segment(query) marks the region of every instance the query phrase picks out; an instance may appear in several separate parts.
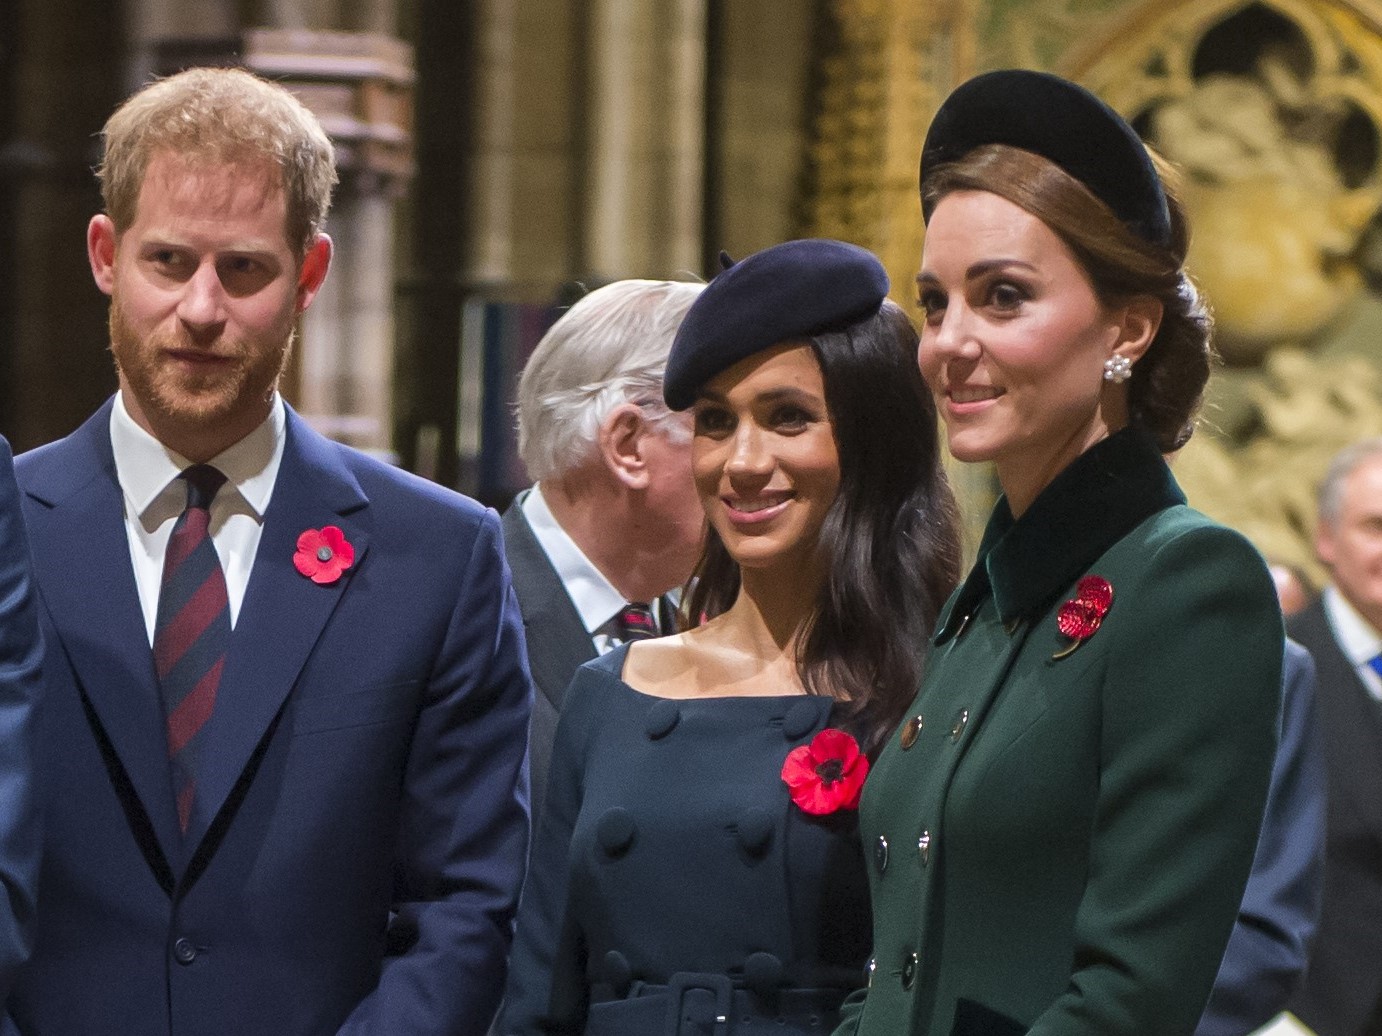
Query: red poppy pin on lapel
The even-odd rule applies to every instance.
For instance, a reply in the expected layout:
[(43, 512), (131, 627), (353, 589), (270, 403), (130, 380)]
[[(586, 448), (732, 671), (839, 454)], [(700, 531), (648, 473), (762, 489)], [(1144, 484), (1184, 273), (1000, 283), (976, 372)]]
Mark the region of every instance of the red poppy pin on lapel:
[(337, 526), (326, 526), (321, 529), (308, 529), (300, 534), (293, 560), (295, 566), (300, 573), (321, 585), (328, 585), (338, 580), (343, 572), (352, 566), (354, 559), (354, 548), (346, 539), (342, 531)]
[(833, 728), (826, 728), (817, 733), (810, 744), (796, 747), (788, 754), (781, 771), (782, 780), (787, 784), (792, 799), (804, 812), (815, 815), (825, 815), (841, 809), (857, 809), (869, 766), (867, 757), (862, 754), (855, 739), (846, 732)]
[(1068, 656), (1097, 631), (1111, 607), (1113, 596), (1112, 586), (1105, 578), (1095, 575), (1084, 576), (1077, 584), (1075, 597), (1063, 603), (1057, 614), (1057, 625), (1061, 634), (1071, 639), (1071, 643), (1053, 654), (1052, 659), (1058, 659)]

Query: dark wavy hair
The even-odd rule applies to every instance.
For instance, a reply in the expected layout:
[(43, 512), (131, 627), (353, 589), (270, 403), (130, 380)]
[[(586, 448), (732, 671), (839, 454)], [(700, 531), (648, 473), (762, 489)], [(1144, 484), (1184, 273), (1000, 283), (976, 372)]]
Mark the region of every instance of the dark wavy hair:
[[(940, 460), (940, 440), (934, 402), (921, 377), (916, 360), (918, 334), (902, 308), (886, 300), (878, 314), (845, 328), (807, 339), (820, 365), (839, 458), (840, 488), (822, 526), (820, 545), (828, 573), (798, 641), (797, 670), (807, 693), (836, 697), (840, 718), (859, 734), (865, 750), (874, 754), (902, 717), (917, 688), (929, 639), (940, 609), (958, 581), (960, 561), (959, 524), (954, 497)], [(740, 569), (712, 528), (689, 586), (685, 614), (699, 618), (720, 615), (732, 605), (740, 588)]]
[(1044, 157), (1007, 145), (987, 144), (929, 173), (920, 188), (928, 212), (947, 194), (965, 190), (985, 191), (1005, 198), (1040, 219), (1068, 246), (1093, 284), (1096, 295), (1105, 305), (1136, 295), (1151, 295), (1163, 304), (1161, 325), (1143, 357), (1134, 364), (1128, 387), (1129, 417), (1151, 432), (1163, 452), (1173, 452), (1189, 440), (1215, 358), (1211, 343), (1213, 320), (1183, 266), (1189, 244), (1189, 224), (1175, 192), (1175, 177), (1169, 165), (1152, 153), (1166, 191), (1172, 234), (1170, 246), (1161, 246), (1136, 234), (1081, 182)]

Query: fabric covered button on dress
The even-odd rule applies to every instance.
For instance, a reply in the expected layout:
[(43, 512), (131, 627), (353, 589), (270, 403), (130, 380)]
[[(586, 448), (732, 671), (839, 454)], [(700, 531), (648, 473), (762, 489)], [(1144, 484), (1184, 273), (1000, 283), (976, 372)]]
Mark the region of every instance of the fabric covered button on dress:
[(636, 829), (635, 821), (627, 809), (620, 807), (613, 807), (601, 815), (596, 828), (596, 836), (600, 846), (609, 857), (618, 857), (624, 855), (633, 843)]

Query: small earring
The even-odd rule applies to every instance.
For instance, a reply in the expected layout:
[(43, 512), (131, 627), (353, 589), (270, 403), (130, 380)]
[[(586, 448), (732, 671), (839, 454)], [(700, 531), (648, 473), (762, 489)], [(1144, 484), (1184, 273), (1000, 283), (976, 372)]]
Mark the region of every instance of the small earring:
[(1104, 380), (1114, 384), (1120, 384), (1128, 380), (1131, 375), (1132, 361), (1122, 354), (1115, 354), (1104, 361)]

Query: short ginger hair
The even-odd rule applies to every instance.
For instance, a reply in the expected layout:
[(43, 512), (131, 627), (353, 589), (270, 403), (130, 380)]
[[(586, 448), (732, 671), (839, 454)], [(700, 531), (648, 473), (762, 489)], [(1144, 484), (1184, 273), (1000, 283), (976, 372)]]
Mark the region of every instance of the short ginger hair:
[(135, 222), (138, 201), (149, 163), (156, 154), (169, 153), (192, 164), (209, 166), (267, 161), (280, 170), (286, 198), (286, 239), (299, 256), (304, 255), (323, 225), (337, 178), (333, 146), (315, 116), (284, 87), (239, 68), (193, 68), (151, 83), (126, 100), (104, 124), (102, 161), (97, 173), (105, 206), (118, 234)]

